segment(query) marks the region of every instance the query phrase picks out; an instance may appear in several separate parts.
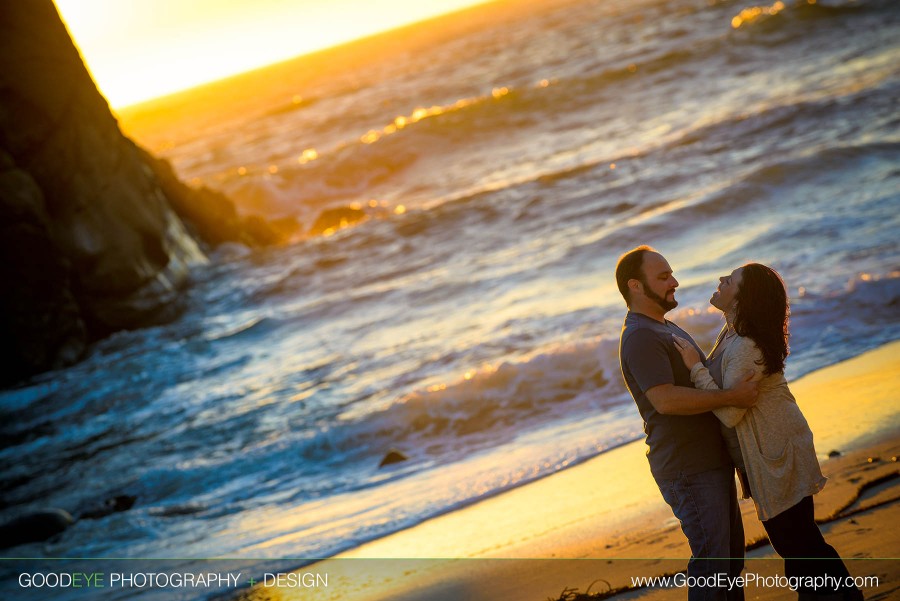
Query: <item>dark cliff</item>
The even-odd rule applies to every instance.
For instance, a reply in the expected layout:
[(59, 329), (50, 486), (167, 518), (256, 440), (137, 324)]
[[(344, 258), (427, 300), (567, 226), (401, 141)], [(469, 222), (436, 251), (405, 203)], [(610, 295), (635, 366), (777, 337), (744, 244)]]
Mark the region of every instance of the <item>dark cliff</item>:
[(7, 384), (43, 370), (64, 366), (77, 360), (89, 343), (114, 331), (165, 321), (177, 315), (179, 291), (186, 285), (190, 266), (207, 261), (202, 247), (233, 239), (253, 247), (278, 242), (282, 236), (259, 218), (239, 218), (228, 199), (210, 190), (195, 191), (180, 183), (164, 161), (156, 160), (123, 136), (104, 98), (97, 90), (51, 0), (0, 0), (0, 253), (0, 276), (4, 290), (0, 307), (0, 383)]

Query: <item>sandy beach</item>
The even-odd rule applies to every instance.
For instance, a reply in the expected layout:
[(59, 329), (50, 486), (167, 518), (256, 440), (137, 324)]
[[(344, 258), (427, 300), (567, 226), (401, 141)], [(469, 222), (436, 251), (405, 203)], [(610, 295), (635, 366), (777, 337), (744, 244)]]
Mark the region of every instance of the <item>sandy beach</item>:
[[(315, 599), (403, 600), (426, 599), (516, 599), (520, 600), (577, 599), (581, 593), (633, 588), (631, 579), (683, 572), (690, 552), (676, 520), (662, 500), (646, 466), (644, 441), (635, 441), (556, 474), (304, 568), (303, 572), (328, 574), (329, 586), (315, 590)], [(900, 342), (894, 342), (847, 361), (818, 370), (792, 383), (793, 391), (816, 436), (816, 446), (828, 484), (816, 498), (816, 516), (829, 542), (842, 554), (853, 577), (877, 576), (879, 582), (862, 585), (868, 599), (891, 599), (900, 591), (900, 533), (892, 527), (900, 518), (900, 491), (897, 458), (900, 453), (900, 415), (897, 394), (900, 372)], [(784, 573), (781, 561), (767, 544), (751, 501), (741, 502), (748, 546), (746, 573), (759, 574), (759, 582), (745, 586), (748, 599), (796, 598), (790, 590), (767, 585), (763, 578)], [(241, 592), (240, 599), (313, 599), (311, 589), (259, 587)], [(653, 600), (686, 598), (686, 589), (646, 588), (622, 591), (616, 598)]]

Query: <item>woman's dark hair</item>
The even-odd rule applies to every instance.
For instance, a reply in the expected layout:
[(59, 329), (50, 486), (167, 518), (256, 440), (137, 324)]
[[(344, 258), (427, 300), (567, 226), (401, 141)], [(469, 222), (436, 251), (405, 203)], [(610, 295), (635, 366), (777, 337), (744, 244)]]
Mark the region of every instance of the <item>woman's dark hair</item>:
[(737, 334), (751, 338), (762, 353), (765, 376), (783, 371), (789, 351), (788, 343), (789, 331), (788, 326), (790, 311), (786, 289), (783, 281), (776, 271), (764, 265), (756, 263), (750, 263), (742, 267), (740, 286), (736, 295), (736, 308), (734, 322), (734, 327)]

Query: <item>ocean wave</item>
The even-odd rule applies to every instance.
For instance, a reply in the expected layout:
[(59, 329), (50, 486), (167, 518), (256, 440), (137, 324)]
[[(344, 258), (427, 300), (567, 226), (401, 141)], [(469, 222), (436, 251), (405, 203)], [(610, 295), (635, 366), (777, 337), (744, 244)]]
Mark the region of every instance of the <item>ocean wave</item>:
[[(589, 243), (592, 252), (608, 248), (620, 248), (630, 240), (651, 240), (665, 228), (676, 227), (680, 224), (694, 224), (699, 219), (726, 218), (730, 221), (743, 214), (757, 213), (773, 203), (780, 203), (793, 190), (798, 190), (803, 186), (819, 184), (828, 187), (838, 172), (854, 173), (876, 160), (884, 164), (895, 164), (900, 158), (900, 143), (876, 143), (823, 148), (799, 157), (789, 157), (766, 161), (738, 179), (718, 186), (713, 190), (685, 202), (672, 202), (653, 207), (644, 207), (640, 214), (652, 214), (653, 218), (639, 221), (618, 229), (602, 240)], [(779, 230), (771, 235), (792, 239), (783, 231)], [(810, 198), (805, 201), (812, 208), (820, 199)], [(581, 254), (583, 250), (576, 247), (572, 251)], [(842, 188), (835, 188), (831, 193), (839, 193)]]
[[(336, 427), (321, 432), (304, 446), (303, 455), (320, 459), (322, 452), (332, 453), (336, 450), (350, 451), (363, 448), (367, 451), (407, 443), (422, 448), (453, 450), (462, 438), (488, 437), (492, 439), (513, 436), (517, 429), (526, 430), (529, 422), (549, 419), (580, 410), (601, 411), (621, 403), (624, 389), (619, 377), (618, 358), (618, 336), (613, 336), (555, 347), (520, 361), (506, 361), (496, 365), (470, 369), (456, 380), (436, 381), (375, 411), (352, 404), (338, 418)], [(706, 324), (715, 319), (693, 312), (684, 315), (691, 323)]]
[(285, 103), (268, 110), (263, 117), (278, 116), (309, 108), (317, 104), (321, 99), (317, 97), (294, 95), (290, 102)]
[(795, 27), (807, 28), (815, 25), (810, 22), (819, 22), (837, 18), (844, 19), (850, 16), (885, 13), (891, 15), (896, 4), (890, 0), (798, 0), (785, 2), (778, 0), (771, 4), (765, 4), (745, 6), (732, 17), (731, 25), (734, 30), (748, 30), (766, 34), (781, 30), (788, 31)]
[(774, 202), (776, 192), (784, 192), (785, 188), (794, 187), (813, 181), (827, 182), (834, 177), (835, 172), (844, 171), (851, 172), (858, 171), (860, 164), (875, 160), (894, 163), (900, 158), (900, 143), (873, 143), (860, 145), (825, 148), (802, 157), (771, 161), (757, 168), (739, 180), (706, 197), (702, 201), (683, 210), (691, 215), (692, 220), (695, 215), (710, 216), (728, 214), (733, 216), (742, 212), (758, 210), (760, 203)]
[[(49, 381), (26, 385), (15, 388), (0, 390), (0, 416), (11, 415), (22, 411), (38, 403), (42, 402), (58, 390), (60, 386), (58, 382), (50, 380)], [(0, 423), (6, 423), (7, 419), (0, 419)]]
[[(611, 165), (656, 158), (663, 160), (666, 153), (686, 151), (713, 154), (732, 148), (736, 137), (742, 139), (745, 146), (751, 148), (757, 143), (777, 137), (780, 144), (789, 147), (798, 145), (805, 135), (813, 135), (819, 127), (819, 119), (825, 116), (839, 123), (845, 113), (857, 111), (862, 107), (869, 107), (874, 126), (881, 121), (890, 120), (892, 114), (891, 101), (895, 92), (889, 87), (875, 85), (845, 97), (829, 97), (814, 101), (799, 101), (793, 104), (772, 106), (753, 113), (733, 115), (713, 123), (702, 123), (659, 147), (638, 152), (631, 150), (619, 155), (589, 160), (579, 165), (553, 170), (537, 170), (528, 180), (512, 182), (506, 187), (477, 190), (443, 200), (429, 209), (408, 214), (394, 221), (397, 234), (403, 237), (416, 237), (433, 231), (437, 225), (442, 229), (453, 229), (445, 220), (462, 218), (466, 214), (457, 210), (462, 207), (489, 212), (478, 215), (482, 219), (493, 219), (497, 214), (491, 214), (489, 205), (496, 205), (502, 194), (517, 189), (524, 192), (531, 209), (541, 202), (538, 190), (528, 191), (524, 187), (536, 185), (553, 188), (586, 178), (596, 183), (613, 175)], [(321, 198), (342, 199), (365, 188), (358, 178), (351, 178), (353, 191), (340, 191), (314, 178), (303, 182), (311, 195), (317, 194), (317, 181), (326, 190)], [(603, 203), (597, 208), (586, 208), (588, 218), (595, 210), (601, 213), (625, 213), (637, 205), (628, 199), (607, 205)], [(358, 158), (348, 163), (346, 168), (357, 173), (365, 170), (365, 162)], [(377, 219), (392, 218), (380, 204), (371, 216)], [(530, 212), (520, 203), (513, 203), (512, 210)], [(384, 156), (397, 156), (393, 148), (385, 147)], [(604, 194), (615, 191), (616, 184), (611, 181)], [(363, 227), (359, 233), (365, 237), (369, 228)], [(373, 153), (375, 145), (364, 145)], [(370, 213), (367, 204), (361, 204), (363, 209)], [(549, 204), (551, 196), (543, 195)], [(809, 119), (808, 115), (816, 115), (816, 119)]]
[[(366, 191), (385, 182), (414, 167), (420, 158), (433, 152), (435, 140), (440, 140), (445, 152), (471, 144), (471, 136), (503, 131), (518, 124), (524, 119), (535, 118), (541, 112), (520, 106), (520, 92), (506, 88), (496, 88), (485, 95), (460, 99), (447, 105), (414, 108), (408, 115), (398, 115), (378, 128), (359, 132), (357, 138), (348, 140), (331, 149), (320, 149), (313, 160), (281, 166), (278, 170), (280, 181), (277, 192), (264, 175), (270, 167), (261, 165), (249, 179), (246, 172), (230, 176), (222, 184), (244, 206), (264, 207), (274, 202), (283, 211), (298, 203), (323, 208), (336, 201), (345, 201), (350, 198), (367, 200)], [(260, 179), (269, 183), (256, 183)]]
[(617, 377), (617, 339), (608, 338), (549, 350), (520, 362), (505, 361), (499, 365), (471, 369), (455, 381), (437, 382), (390, 403), (387, 407), (374, 411), (351, 405), (331, 427), (318, 433), (298, 451), (307, 459), (321, 459), (336, 453), (371, 454), (395, 446), (420, 459), (429, 454), (440, 456), (464, 448), (468, 451), (482, 443), (496, 444), (499, 439), (510, 439), (536, 421), (557, 418), (564, 413), (590, 407), (597, 411), (616, 404), (622, 389)]
[[(436, 460), (451, 461), (484, 448), (496, 446), (536, 427), (567, 419), (574, 415), (601, 414), (632, 401), (621, 378), (618, 357), (618, 334), (548, 348), (521, 361), (510, 361), (471, 369), (456, 379), (436, 381), (379, 408), (353, 403), (331, 422), (307, 430), (289, 443), (292, 454), (304, 458), (304, 466), (363, 464), (373, 469), (387, 449), (396, 448), (408, 455), (413, 465)], [(719, 311), (687, 308), (672, 312), (672, 318), (689, 331), (703, 345), (710, 346), (723, 322)]]
[(791, 356), (788, 361), (788, 377), (794, 378), (834, 363), (848, 359), (861, 353), (900, 338), (900, 326), (896, 318), (900, 310), (900, 268), (887, 273), (859, 273), (848, 279), (843, 288), (817, 292), (802, 291), (791, 303)]
[[(400, 279), (407, 283), (453, 254), (459, 233), (471, 227), (494, 228), (501, 238), (510, 220), (523, 222), (509, 231), (548, 221), (555, 224), (586, 222), (603, 227), (598, 221), (613, 217), (622, 221), (601, 238), (575, 244), (555, 263), (544, 264), (544, 268), (582, 263), (595, 257), (613, 254), (640, 241), (667, 237), (672, 224), (694, 224), (698, 218), (725, 218), (730, 212), (752, 214), (803, 185), (828, 182), (838, 171), (850, 173), (873, 160), (897, 163), (898, 144), (876, 142), (853, 146), (804, 148), (799, 143), (791, 152), (772, 152), (751, 162), (756, 167), (732, 181), (724, 181), (693, 196), (648, 199), (628, 196), (634, 188), (632, 179), (617, 177), (606, 161), (597, 161), (572, 169), (536, 175), (533, 179), (507, 188), (466, 194), (428, 209), (410, 211), (402, 215), (382, 215), (337, 240), (305, 247), (300, 259), (284, 259), (290, 267), (278, 269), (272, 282), (253, 281), (253, 302), (265, 302), (310, 288), (325, 291), (383, 283), (383, 287), (370, 298), (378, 298), (395, 287), (390, 281)], [(848, 97), (774, 107), (704, 125), (663, 146), (639, 156), (622, 156), (614, 162), (667, 162), (674, 155), (714, 154), (737, 135), (751, 147), (755, 139), (790, 138), (783, 130), (802, 138), (804, 130), (819, 127), (817, 120), (806, 120), (806, 114), (838, 121), (843, 113), (867, 106), (875, 122), (890, 111), (890, 87), (862, 90)], [(657, 176), (643, 176), (642, 190), (678, 191), (683, 169), (670, 174), (656, 169)], [(302, 319), (331, 316), (353, 306), (357, 298), (338, 298), (335, 305), (322, 306)], [(441, 298), (442, 290), (415, 287), (406, 296), (406, 301), (418, 304)], [(777, 237), (789, 235), (781, 227), (758, 243), (778, 248)], [(442, 291), (453, 295), (478, 283), (469, 281)], [(390, 267), (397, 255), (408, 257), (401, 266)], [(816, 226), (805, 225), (805, 230), (814, 231)]]
[[(897, 95), (897, 84), (891, 75), (892, 67), (884, 69), (870, 68), (865, 79), (857, 79), (845, 89), (833, 87), (825, 94), (788, 98), (789, 102), (765, 106), (756, 110), (728, 115), (712, 122), (700, 123), (664, 145), (662, 150), (669, 151), (690, 148), (690, 152), (702, 152), (709, 155), (734, 149), (735, 140), (740, 140), (743, 148), (751, 148), (765, 140), (767, 148), (790, 148), (798, 140), (802, 141), (809, 137), (820, 137), (822, 119), (832, 124), (834, 133), (823, 141), (848, 139), (859, 134), (858, 125), (852, 126), (852, 116), (864, 110), (874, 131), (887, 131), (892, 120), (896, 119), (895, 99)], [(889, 61), (878, 60), (875, 66), (879, 67)]]
[[(232, 320), (220, 327), (212, 327), (205, 334), (203, 339), (207, 342), (217, 342), (225, 340), (244, 343), (270, 335), (284, 325), (284, 321), (270, 316), (254, 316), (245, 321), (236, 323)], [(229, 369), (234, 366), (229, 366), (222, 369)]]
[[(331, 149), (318, 149), (314, 160), (277, 165), (277, 172), (267, 163), (226, 175), (220, 185), (246, 210), (255, 210), (270, 214), (295, 213), (305, 207), (314, 207), (318, 210), (352, 199), (366, 201), (372, 189), (403, 178), (403, 173), (416, 169), (420, 160), (431, 157), (438, 140), (444, 161), (469, 150), (473, 144), (489, 145), (507, 137), (510, 131), (539, 130), (552, 122), (555, 129), (565, 128), (565, 115), (560, 115), (554, 107), (567, 106), (567, 114), (578, 114), (580, 105), (594, 105), (602, 88), (630, 77), (657, 73), (689, 63), (693, 57), (705, 56), (704, 49), (715, 50), (708, 43), (699, 48), (663, 50), (631, 62), (604, 68), (600, 73), (583, 77), (548, 79), (517, 87), (500, 85), (479, 96), (468, 97), (443, 105), (416, 108), (406, 115), (400, 115), (376, 128), (358, 132), (358, 138), (346, 140)], [(580, 128), (586, 125), (580, 121), (573, 126)]]

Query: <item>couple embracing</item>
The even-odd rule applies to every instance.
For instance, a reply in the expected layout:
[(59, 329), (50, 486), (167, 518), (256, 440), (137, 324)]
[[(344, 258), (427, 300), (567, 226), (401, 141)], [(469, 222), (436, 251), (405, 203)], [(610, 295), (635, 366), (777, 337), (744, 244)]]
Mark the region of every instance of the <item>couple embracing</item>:
[[(650, 470), (664, 498), (680, 522), (693, 554), (687, 566), (689, 582), (711, 582), (710, 576), (738, 577), (743, 569), (745, 544), (735, 481), (736, 468), (744, 498), (752, 497), (759, 517), (776, 552), (785, 559), (785, 575), (798, 584), (799, 601), (862, 600), (860, 589), (847, 582), (848, 572), (836, 551), (825, 541), (814, 520), (813, 497), (825, 484), (813, 447), (813, 435), (789, 389), (783, 373), (788, 350), (788, 299), (783, 281), (773, 269), (751, 262), (723, 277), (709, 302), (724, 313), (726, 322), (707, 357), (688, 334), (664, 316), (678, 305), (674, 295), (678, 284), (666, 259), (650, 247), (640, 246), (620, 257), (615, 278), (628, 308), (620, 343), (620, 360), (625, 381), (644, 420)], [(696, 585), (688, 590), (689, 601), (744, 599), (743, 589)]]

